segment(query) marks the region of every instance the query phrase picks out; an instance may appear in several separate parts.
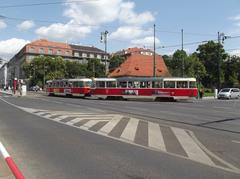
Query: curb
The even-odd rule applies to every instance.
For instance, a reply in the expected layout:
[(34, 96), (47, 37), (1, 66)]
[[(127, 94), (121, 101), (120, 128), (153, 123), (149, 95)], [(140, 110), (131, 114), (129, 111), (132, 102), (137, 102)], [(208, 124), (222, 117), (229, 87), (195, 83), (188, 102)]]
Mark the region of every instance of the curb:
[(1, 94), (11, 95), (12, 97), (13, 93), (4, 91), (0, 91)]
[(25, 179), (25, 178), (17, 166), (14, 161), (5, 148), (1, 142), (0, 143), (0, 152), (1, 154), (5, 160), (8, 166), (12, 172), (16, 179)]

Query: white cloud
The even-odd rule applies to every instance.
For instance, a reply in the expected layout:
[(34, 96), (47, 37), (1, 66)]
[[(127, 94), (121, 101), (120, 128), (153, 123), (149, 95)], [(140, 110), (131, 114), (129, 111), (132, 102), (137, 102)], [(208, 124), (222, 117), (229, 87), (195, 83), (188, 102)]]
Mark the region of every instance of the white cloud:
[(35, 26), (33, 25), (35, 25), (33, 21), (29, 20), (25, 20), (27, 21), (24, 21), (20, 24), (17, 25), (17, 28), (20, 30), (27, 30), (33, 27)]
[(112, 39), (119, 39), (130, 40), (138, 37), (142, 35), (145, 32), (141, 29), (143, 28), (132, 26), (124, 26), (120, 27), (114, 32), (110, 34), (109, 38)]
[(0, 41), (0, 57), (4, 59), (8, 60), (18, 52), (22, 47), (28, 43), (30, 42), (23, 39), (11, 38), (11, 39)]
[(0, 20), (0, 29), (3, 29), (7, 27), (6, 23), (2, 20)]
[[(118, 17), (119, 13), (119, 9), (121, 5), (123, 0), (110, 0), (112, 1), (106, 0), (99, 0), (101, 1), (96, 1), (84, 3), (71, 3), (66, 6), (69, 7), (65, 10), (64, 15), (72, 19), (76, 22), (80, 24), (94, 25), (98, 25), (104, 23), (112, 22), (116, 20)], [(66, 2), (70, 2), (73, 0), (66, 0)]]
[(135, 4), (134, 2), (123, 2), (120, 7), (119, 20), (124, 23), (130, 24), (141, 25), (146, 24), (146, 23), (154, 21), (154, 17), (151, 12), (148, 11), (138, 14), (134, 12)]
[(240, 49), (236, 49), (238, 50), (233, 50), (229, 52), (231, 56), (232, 55), (239, 56), (240, 58)]
[[(141, 35), (146, 34), (142, 28), (142, 24), (143, 25), (154, 20), (154, 17), (151, 12), (136, 13), (134, 9), (135, 7), (135, 3), (124, 0), (104, 0), (84, 2), (80, 3), (75, 1), (75, 3), (70, 0), (64, 0), (67, 2), (72, 2), (67, 4), (64, 12), (64, 16), (70, 19), (68, 23), (65, 24), (59, 23), (52, 24), (48, 26), (43, 26), (36, 30), (36, 33), (41, 37), (53, 39), (57, 39), (72, 40), (78, 38), (84, 38), (102, 25), (109, 23), (116, 22), (120, 22), (123, 27), (116, 28), (116, 31), (109, 35), (113, 38), (116, 38), (121, 36), (126, 39), (130, 39), (135, 38)], [(126, 26), (131, 26), (132, 30), (127, 28)], [(138, 29), (132, 26), (139, 26)], [(130, 36), (134, 36), (131, 38), (126, 38)]]
[(230, 20), (235, 21), (240, 21), (240, 14), (229, 18)]
[[(153, 36), (149, 36), (141, 39), (137, 39), (131, 40), (131, 43), (136, 45), (153, 46), (154, 41), (154, 37)], [(160, 44), (160, 40), (157, 38), (155, 38), (155, 43), (156, 45)]]
[(68, 40), (72, 40), (75, 38), (81, 38), (87, 36), (85, 35), (91, 32), (91, 27), (86, 26), (80, 27), (75, 25), (70, 22), (70, 23), (65, 24), (59, 23), (53, 24), (47, 27), (45, 26), (41, 27), (35, 31), (41, 37), (42, 37), (55, 40), (57, 39)]

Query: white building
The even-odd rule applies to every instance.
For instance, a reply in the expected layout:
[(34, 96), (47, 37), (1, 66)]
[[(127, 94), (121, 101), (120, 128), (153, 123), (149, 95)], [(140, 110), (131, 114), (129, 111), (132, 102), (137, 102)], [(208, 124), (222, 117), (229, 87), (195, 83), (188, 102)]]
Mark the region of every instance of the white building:
[(2, 65), (0, 69), (0, 88), (5, 88), (7, 85), (7, 63), (6, 63)]

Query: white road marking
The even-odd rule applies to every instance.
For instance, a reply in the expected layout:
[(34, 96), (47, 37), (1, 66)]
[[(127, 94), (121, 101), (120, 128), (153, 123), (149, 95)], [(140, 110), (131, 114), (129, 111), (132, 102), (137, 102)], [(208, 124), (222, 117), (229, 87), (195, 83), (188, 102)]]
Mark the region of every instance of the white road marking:
[(83, 125), (79, 127), (82, 129), (88, 130), (90, 128), (95, 125), (99, 122), (105, 121), (109, 121), (107, 120), (91, 120), (89, 121)]
[(58, 121), (59, 121), (68, 117), (70, 116), (65, 115), (61, 115), (63, 116), (60, 116), (56, 118), (51, 119), (51, 120)]
[(240, 141), (234, 140), (231, 141), (234, 143), (240, 144)]
[(81, 118), (76, 118), (72, 120), (71, 120), (65, 123), (68, 125), (72, 125), (85, 119)]
[(213, 162), (205, 153), (195, 142), (187, 133), (185, 130), (179, 128), (171, 127), (171, 128), (173, 132), (177, 138), (179, 142), (187, 154), (190, 159), (206, 164), (213, 166), (216, 165)]
[(166, 151), (166, 149), (164, 141), (161, 130), (160, 131), (160, 127), (159, 124), (150, 122), (148, 122), (148, 143), (149, 147), (150, 147), (158, 149), (165, 151)]
[(98, 132), (105, 134), (109, 134), (112, 130), (119, 122), (121, 120), (122, 116), (118, 115), (115, 115), (114, 118), (101, 128)]
[(135, 138), (136, 132), (138, 126), (139, 120), (135, 118), (131, 118), (128, 123), (123, 132), (120, 138), (128, 140), (133, 142)]

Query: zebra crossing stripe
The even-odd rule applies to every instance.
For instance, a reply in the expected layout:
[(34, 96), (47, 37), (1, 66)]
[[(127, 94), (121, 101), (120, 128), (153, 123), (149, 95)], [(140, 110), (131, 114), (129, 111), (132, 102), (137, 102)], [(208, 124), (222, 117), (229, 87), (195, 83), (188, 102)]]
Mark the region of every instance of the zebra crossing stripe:
[(115, 115), (112, 120), (111, 120), (98, 131), (99, 132), (105, 134), (109, 134), (113, 129), (119, 122), (121, 120), (122, 116), (118, 115)]
[(54, 118), (51, 120), (58, 121), (59, 121), (68, 117), (70, 116), (64, 115), (61, 116), (57, 117), (58, 118)]
[(195, 161), (196, 161), (213, 166), (215, 166), (215, 164), (213, 162), (205, 153), (195, 142), (187, 133), (185, 130), (179, 128), (171, 127), (171, 128), (173, 132), (177, 138), (179, 142), (187, 154), (189, 158)]
[(163, 151), (166, 151), (166, 148), (163, 137), (162, 132), (161, 132), (159, 124), (150, 122), (148, 122), (148, 143), (149, 147), (155, 148)]
[(49, 118), (55, 115), (56, 114), (48, 114), (43, 117), (48, 118)]
[(85, 119), (83, 118), (76, 118), (72, 120), (71, 120), (65, 123), (68, 125), (74, 125), (74, 124), (83, 120)]
[(91, 120), (87, 122), (83, 125), (79, 127), (82, 129), (83, 129), (87, 130), (95, 125), (99, 122), (107, 121), (109, 120)]
[(139, 120), (134, 118), (131, 118), (128, 123), (121, 135), (120, 138), (134, 142), (135, 137), (137, 128), (138, 126)]

